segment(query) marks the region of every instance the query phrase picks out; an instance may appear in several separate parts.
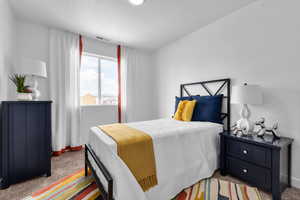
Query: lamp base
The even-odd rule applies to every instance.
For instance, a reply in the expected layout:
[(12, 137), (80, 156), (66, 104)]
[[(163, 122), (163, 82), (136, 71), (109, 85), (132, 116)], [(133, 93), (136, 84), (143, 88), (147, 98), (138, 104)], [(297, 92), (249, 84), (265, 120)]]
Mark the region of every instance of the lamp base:
[(248, 104), (243, 104), (243, 106), (240, 114), (241, 118), (241, 119), (237, 121), (237, 128), (243, 132), (243, 135), (250, 135), (252, 131), (253, 133), (254, 127), (254, 123), (249, 120), (251, 113), (247, 105)]
[(33, 85), (34, 86), (30, 87), (30, 89), (32, 92), (32, 100), (35, 101), (39, 100), (40, 94), (41, 94), (39, 90), (37, 89), (38, 87), (38, 83), (37, 78), (36, 76), (32, 76), (33, 80)]
[(32, 91), (32, 100), (34, 101), (38, 101), (40, 96), (40, 91), (38, 89), (34, 88), (30, 88)]

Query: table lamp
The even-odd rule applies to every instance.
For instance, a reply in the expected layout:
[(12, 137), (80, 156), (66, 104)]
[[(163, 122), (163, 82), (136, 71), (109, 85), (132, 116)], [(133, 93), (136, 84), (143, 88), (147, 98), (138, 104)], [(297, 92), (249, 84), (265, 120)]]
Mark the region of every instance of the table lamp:
[(250, 105), (259, 105), (263, 103), (262, 91), (260, 87), (257, 85), (248, 85), (247, 83), (243, 84), (245, 85), (235, 86), (232, 88), (232, 94), (231, 103), (235, 104), (239, 104), (243, 106), (240, 113), (241, 119), (237, 121), (236, 125), (238, 129), (243, 130), (244, 135), (248, 135), (252, 133), (254, 128), (254, 123), (250, 121), (250, 117), (251, 113), (248, 107), (248, 103)]
[(25, 58), (21, 58), (18, 63), (17, 70), (16, 70), (18, 74), (30, 75), (33, 79), (33, 83), (30, 88), (32, 91), (32, 99), (34, 100), (38, 100), (40, 96), (40, 92), (38, 89), (38, 83), (37, 78), (39, 77), (43, 78), (47, 78), (46, 63), (42, 61), (29, 59)]

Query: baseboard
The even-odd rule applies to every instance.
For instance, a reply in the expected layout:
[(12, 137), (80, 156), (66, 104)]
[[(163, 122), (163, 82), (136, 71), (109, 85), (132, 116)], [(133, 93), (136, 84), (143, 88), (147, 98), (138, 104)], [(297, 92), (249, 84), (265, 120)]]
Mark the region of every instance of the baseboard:
[(300, 179), (295, 177), (292, 177), (291, 183), (292, 181), (291, 185), (296, 188), (300, 188)]
[[(297, 188), (299, 188), (300, 190), (300, 179), (295, 177), (291, 177), (291, 186)], [(288, 176), (286, 174), (284, 175), (281, 174), (281, 180), (287, 180), (288, 178)]]

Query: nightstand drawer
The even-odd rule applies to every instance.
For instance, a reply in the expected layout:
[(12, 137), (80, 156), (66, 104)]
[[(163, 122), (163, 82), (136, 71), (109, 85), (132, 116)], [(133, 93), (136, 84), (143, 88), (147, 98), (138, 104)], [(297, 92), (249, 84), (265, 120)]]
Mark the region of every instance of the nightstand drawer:
[(271, 151), (270, 149), (255, 145), (241, 142), (235, 140), (227, 139), (226, 146), (226, 151), (227, 155), (238, 158), (251, 163), (270, 168), (271, 166)]
[(227, 169), (229, 173), (245, 181), (246, 181), (255, 186), (262, 188), (266, 190), (270, 190), (271, 188), (271, 171), (268, 169), (261, 167), (256, 166), (247, 162), (231, 157), (227, 157), (226, 166)]

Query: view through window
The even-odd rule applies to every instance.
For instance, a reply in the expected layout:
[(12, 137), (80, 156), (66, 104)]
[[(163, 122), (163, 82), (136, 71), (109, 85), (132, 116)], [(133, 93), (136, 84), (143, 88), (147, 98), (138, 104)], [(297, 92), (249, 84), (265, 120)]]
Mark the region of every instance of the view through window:
[(115, 58), (111, 58), (95, 55), (84, 53), (82, 57), (82, 61), (80, 73), (80, 99), (81, 105), (116, 105), (117, 103), (118, 84), (117, 79), (117, 61)]

